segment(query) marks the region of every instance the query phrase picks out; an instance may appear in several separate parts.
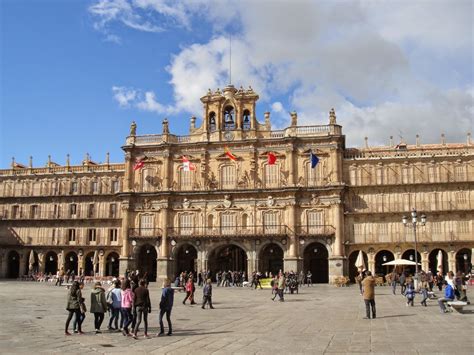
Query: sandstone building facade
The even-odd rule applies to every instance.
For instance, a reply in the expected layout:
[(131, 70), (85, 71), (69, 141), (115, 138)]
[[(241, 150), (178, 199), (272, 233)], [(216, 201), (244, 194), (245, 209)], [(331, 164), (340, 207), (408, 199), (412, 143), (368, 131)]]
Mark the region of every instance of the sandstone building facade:
[[(86, 274), (117, 275), (130, 268), (149, 273), (151, 279), (174, 276), (183, 270), (243, 270), (248, 271), (311, 270), (315, 282), (332, 282), (336, 276), (355, 274), (354, 262), (360, 249), (364, 252), (367, 267), (378, 274), (389, 271), (382, 264), (395, 258), (413, 258), (414, 230), (404, 226), (400, 219), (414, 208), (428, 216), (428, 223), (417, 232), (419, 259), (424, 270), (435, 270), (440, 249), (444, 270), (469, 270), (474, 243), (474, 148), (469, 135), (465, 144), (448, 144), (442, 140), (440, 144), (391, 144), (383, 147), (346, 148), (344, 135), (332, 109), (325, 125), (299, 126), (296, 112), (291, 114), (289, 127), (273, 131), (269, 113), (265, 113), (263, 124), (256, 119), (257, 94), (251, 89), (229, 87), (209, 93), (201, 98), (204, 109), (202, 119), (191, 118), (189, 136), (176, 136), (169, 132), (168, 122), (164, 120), (161, 134), (138, 135), (134, 123), (123, 147), (125, 158), (122, 164), (96, 163), (86, 157), (81, 166), (60, 166), (51, 161), (43, 168), (24, 166), (13, 161), (10, 169), (0, 170), (0, 277), (17, 277), (33, 270), (55, 273), (60, 268)], [(319, 158), (319, 163), (312, 169), (310, 158), (311, 152)], [(268, 154), (276, 156), (275, 164), (269, 164)], [(182, 162), (189, 159), (190, 169)]]

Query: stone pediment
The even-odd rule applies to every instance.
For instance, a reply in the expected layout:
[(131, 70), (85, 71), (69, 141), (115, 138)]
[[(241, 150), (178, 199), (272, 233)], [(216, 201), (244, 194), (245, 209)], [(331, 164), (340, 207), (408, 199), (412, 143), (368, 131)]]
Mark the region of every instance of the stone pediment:
[(182, 159), (184, 155), (189, 161), (193, 162), (200, 161), (200, 158), (198, 158), (192, 155), (187, 154), (183, 154), (177, 155), (177, 154), (173, 156), (173, 161), (178, 162), (182, 162)]
[[(216, 157), (216, 160), (229, 160), (227, 161), (232, 162), (232, 160), (224, 153), (221, 154)], [(232, 155), (238, 160), (241, 160), (241, 158), (233, 152), (232, 151)]]
[(267, 159), (269, 153), (273, 153), (277, 158), (277, 160), (280, 159), (282, 159), (286, 157), (286, 155), (275, 151), (270, 150), (266, 150), (258, 155), (259, 158), (262, 159)]
[(320, 156), (328, 156), (328, 153), (319, 149), (305, 149), (307, 150), (299, 151), (299, 155), (303, 156), (308, 155), (308, 157), (311, 151), (314, 152), (312, 153), (319, 157)]

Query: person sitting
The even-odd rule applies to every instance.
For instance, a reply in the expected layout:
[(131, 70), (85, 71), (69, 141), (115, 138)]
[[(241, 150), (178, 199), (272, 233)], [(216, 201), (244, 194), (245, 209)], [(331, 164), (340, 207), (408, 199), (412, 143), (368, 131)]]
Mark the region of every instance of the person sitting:
[(455, 297), (453, 288), (450, 283), (445, 282), (446, 286), (445, 290), (445, 294), (443, 298), (439, 298), (438, 301), (441, 311), (441, 313), (445, 313), (449, 311), (446, 308), (445, 303), (448, 302), (453, 301)]

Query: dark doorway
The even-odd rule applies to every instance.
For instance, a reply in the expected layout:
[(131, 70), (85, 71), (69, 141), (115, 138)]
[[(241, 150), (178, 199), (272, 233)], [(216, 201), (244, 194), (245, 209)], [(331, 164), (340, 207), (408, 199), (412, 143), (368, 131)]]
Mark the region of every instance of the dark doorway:
[(85, 258), (84, 273), (85, 276), (93, 276), (95, 275), (94, 270), (93, 260), (94, 258), (94, 252), (90, 252), (92, 253), (88, 253)]
[(304, 255), (304, 271), (306, 274), (309, 269), (312, 275), (312, 283), (328, 283), (329, 279), (329, 273), (328, 252), (325, 246), (319, 243), (311, 243), (305, 248)]
[(470, 249), (465, 248), (460, 250), (459, 250), (456, 255), (456, 271), (459, 271), (465, 274), (469, 274), (472, 268), (471, 260), (472, 256), (472, 253)]
[(260, 271), (264, 273), (269, 272), (276, 276), (281, 269), (283, 271), (284, 266), (283, 257), (283, 251), (279, 245), (272, 243), (264, 247), (265, 248), (261, 251), (260, 258)]
[(226, 271), (245, 271), (247, 274), (247, 255), (243, 249), (235, 245), (229, 245), (222, 247), (218, 248), (211, 252), (208, 261), (209, 270), (215, 275), (218, 271), (228, 270)]
[(388, 274), (393, 270), (394, 266), (384, 266), (383, 264), (394, 260), (394, 256), (392, 252), (387, 250), (381, 250), (376, 254), (375, 259), (375, 272), (377, 276), (384, 276)]
[(194, 276), (198, 270), (196, 270), (197, 249), (196, 251), (195, 247), (189, 244), (185, 244), (178, 249), (177, 258), (177, 272), (178, 274), (185, 271), (189, 273), (189, 272), (193, 272)]
[(119, 275), (119, 256), (116, 252), (112, 252), (108, 254), (106, 261), (106, 267), (105, 272), (106, 276), (113, 276), (118, 277)]
[[(402, 255), (402, 259), (410, 260), (411, 261), (415, 262), (416, 258), (415, 257), (415, 250), (413, 249), (407, 249)], [(415, 265), (411, 265), (409, 266), (405, 266), (404, 269), (407, 275), (415, 275), (415, 271), (416, 271)], [(421, 270), (421, 255), (418, 251), (417, 254), (417, 258), (418, 262), (420, 265), (418, 266), (418, 270)]]
[(442, 257), (442, 268), (441, 266), (442, 274), (445, 275), (449, 271), (448, 260), (448, 256), (446, 252), (442, 249), (437, 248), (437, 249), (432, 250), (429, 255), (429, 272), (430, 270), (433, 275), (436, 275), (440, 269), (440, 266), (438, 262), (439, 254), (440, 250), (441, 251)]
[(45, 259), (45, 273), (54, 275), (57, 273), (58, 269), (58, 257), (56, 253), (52, 251), (51, 251), (46, 254)]
[(78, 258), (76, 253), (74, 252), (70, 252), (66, 255), (65, 262), (65, 269), (66, 273), (69, 269), (70, 272), (74, 271), (75, 275), (78, 275)]
[(141, 275), (147, 273), (149, 282), (155, 282), (157, 277), (157, 254), (156, 249), (152, 245), (146, 244), (140, 248), (138, 262), (138, 269)]
[[(351, 282), (355, 282), (355, 278), (359, 273), (359, 269), (355, 266), (357, 258), (359, 254), (359, 250), (356, 250), (351, 253), (349, 257), (348, 262), (349, 277)], [(362, 252), (366, 269), (368, 268), (368, 257), (366, 253)]]
[(20, 256), (17, 252), (13, 250), (9, 252), (8, 257), (8, 264), (7, 277), (10, 278), (18, 278), (19, 276)]

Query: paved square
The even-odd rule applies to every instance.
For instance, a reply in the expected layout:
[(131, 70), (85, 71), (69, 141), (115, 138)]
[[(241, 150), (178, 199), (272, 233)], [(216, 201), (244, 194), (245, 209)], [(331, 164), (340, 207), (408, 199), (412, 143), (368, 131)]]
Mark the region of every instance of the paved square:
[[(270, 354), (305, 353), (372, 353), (474, 354), (474, 305), (467, 306), (465, 314), (440, 314), (437, 302), (429, 300), (428, 307), (421, 307), (417, 297), (415, 307), (406, 307), (404, 298), (400, 295), (393, 296), (389, 287), (376, 287), (377, 320), (364, 320), (365, 307), (356, 287), (339, 288), (329, 285), (318, 285), (311, 288), (304, 287), (298, 295), (285, 295), (285, 302), (272, 302), (270, 290), (254, 290), (247, 288), (214, 288), (214, 297), (215, 310), (203, 310), (198, 306), (182, 305), (183, 293), (176, 293), (172, 318), (174, 329), (174, 336), (135, 340), (106, 330), (97, 336), (93, 332), (93, 315), (88, 313), (83, 325), (84, 335), (63, 336), (64, 326), (67, 314), (65, 310), (67, 290), (45, 284), (2, 281), (0, 285), (0, 354), (25, 353), (75, 353), (126, 354), (137, 353), (210, 354), (246, 354), (261, 353)], [(158, 323), (157, 318), (160, 290), (156, 283), (150, 285), (153, 309), (150, 320), (152, 334), (156, 334)], [(86, 286), (83, 291), (88, 307), (90, 300), (90, 286)], [(197, 289), (197, 302), (202, 297), (202, 289)], [(106, 329), (107, 315), (102, 328)]]

